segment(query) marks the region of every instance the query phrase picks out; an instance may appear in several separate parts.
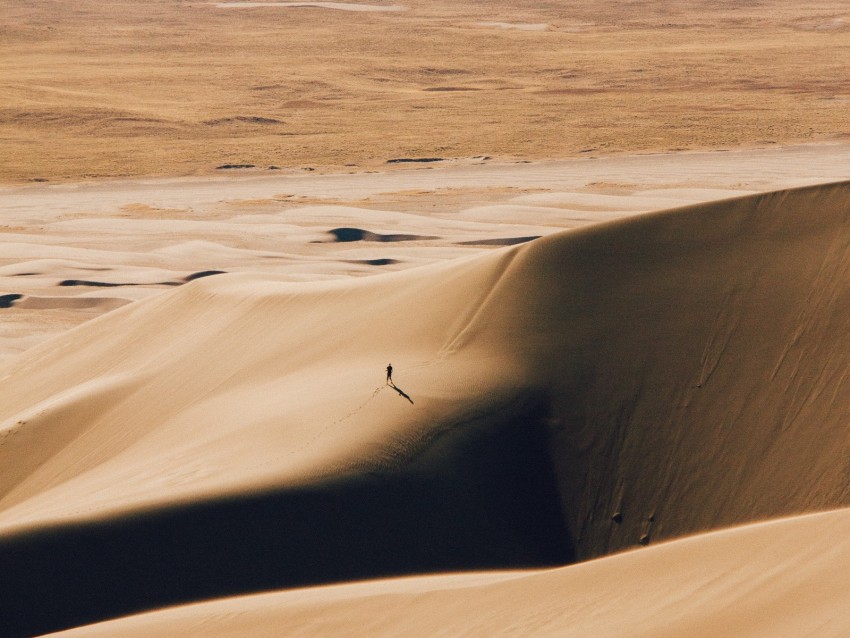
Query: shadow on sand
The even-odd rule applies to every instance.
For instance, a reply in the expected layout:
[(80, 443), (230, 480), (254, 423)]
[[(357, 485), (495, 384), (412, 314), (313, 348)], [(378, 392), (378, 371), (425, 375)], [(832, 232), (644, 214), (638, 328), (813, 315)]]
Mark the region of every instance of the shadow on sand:
[(387, 381), (387, 385), (397, 392), (399, 395), (406, 399), (412, 404), (414, 403), (411, 397), (406, 393), (395, 385), (395, 383), (391, 381)]
[(395, 469), (367, 469), (307, 485), (278, 487), (261, 491), (208, 499), (91, 521), (58, 523), (0, 537), (0, 612), (4, 636), (21, 636), (45, 633), (152, 608), (231, 595), (313, 584), (405, 574), (457, 570), (558, 565), (575, 560), (575, 546), (565, 527), (548, 452), (547, 431), (542, 409), (529, 401), (441, 425), (431, 439), (420, 444)]

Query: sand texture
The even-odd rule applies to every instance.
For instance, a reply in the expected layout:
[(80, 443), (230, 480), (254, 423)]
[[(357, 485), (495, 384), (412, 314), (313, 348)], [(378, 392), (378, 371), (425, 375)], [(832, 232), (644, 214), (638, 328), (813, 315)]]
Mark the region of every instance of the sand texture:
[[(850, 184), (838, 183), (747, 195), (549, 233), (539, 239), (377, 276), (293, 282), (285, 276), (250, 272), (201, 277), (109, 312), (2, 363), (0, 558), (5, 579), (0, 604), (13, 635), (56, 630), (156, 607), (304, 585), (415, 573), (543, 567), (614, 555), (559, 570), (398, 581), (231, 600), (109, 623), (98, 629), (108, 635), (158, 634), (249, 635), (275, 623), (292, 623), (293, 634), (338, 633), (346, 626), (363, 635), (434, 634), (436, 622), (450, 633), (607, 635), (629, 622), (641, 631), (711, 635), (718, 617), (739, 635), (794, 635), (794, 623), (840, 636), (848, 617), (820, 614), (846, 607), (846, 513), (797, 518), (666, 544), (666, 540), (752, 522), (847, 506), (849, 497), (846, 468), (850, 309)], [(818, 582), (818, 599), (796, 611), (782, 602), (807, 590)], [(386, 361), (395, 364), (394, 387), (383, 383)], [(757, 586), (755, 574), (769, 574), (777, 586)]]
[(0, 0), (0, 638), (49, 635), (131, 638), (538, 636), (585, 638), (848, 638), (850, 630), (850, 11), (847, 0), (557, 0), (143, 0)]
[(683, 636), (797, 638), (804, 635), (843, 636), (850, 632), (850, 622), (844, 612), (850, 602), (847, 586), (850, 522), (846, 511), (755, 525), (702, 536), (557, 570), (416, 578), (299, 590), (192, 605), (70, 631), (61, 636), (121, 636), (132, 638), (164, 635), (209, 636), (393, 636), (404, 635), (601, 637), (636, 636), (676, 638)]
[(0, 189), (0, 362), (78, 324), (132, 301), (154, 295), (197, 278), (223, 272), (266, 272), (297, 283), (365, 276), (469, 256), (567, 229), (684, 205), (780, 188), (845, 179), (850, 161), (850, 145), (833, 144), (754, 151), (673, 154), (526, 163), (460, 162), (430, 168), (412, 167), (387, 172), (319, 175), (308, 171), (293, 174), (109, 181), (62, 185), (37, 184)]
[(847, 70), (850, 66), (850, 11), (845, 0), (785, 0), (751, 1), (657, 0), (540, 2), (431, 0), (348, 2), (233, 2), (161, 0), (0, 1), (0, 140), (0, 182), (73, 181), (96, 177), (174, 176), (245, 170), (258, 172), (312, 168), (337, 171), (352, 163), (361, 170), (387, 167), (390, 160), (433, 158), (549, 159), (654, 151), (724, 149), (843, 140), (849, 135)]

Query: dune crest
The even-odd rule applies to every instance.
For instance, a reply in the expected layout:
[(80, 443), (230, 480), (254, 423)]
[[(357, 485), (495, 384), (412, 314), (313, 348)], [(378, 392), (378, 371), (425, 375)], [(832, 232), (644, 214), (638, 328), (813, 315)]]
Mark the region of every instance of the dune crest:
[(538, 240), (519, 253), (464, 338), (469, 342), (500, 343), (514, 348), (513, 362), (523, 361), (527, 376), (546, 388), (555, 462), (562, 490), (563, 506), (581, 557), (591, 557), (644, 542), (761, 518), (847, 504), (850, 496), (845, 472), (834, 453), (850, 449), (845, 416), (850, 397), (850, 354), (843, 346), (850, 334), (850, 184), (840, 183), (744, 197), (600, 225)]
[[(24, 446), (39, 464), (2, 477), (0, 505), (0, 566), (10, 582), (0, 594), (0, 612), (20, 633), (54, 630), (160, 605), (295, 585), (411, 572), (563, 564), (665, 539), (764, 518), (844, 506), (850, 499), (843, 462), (850, 444), (846, 428), (850, 323), (850, 182), (750, 196), (653, 214), (554, 235), (478, 257), (360, 280), (295, 284), (259, 275), (222, 275), (200, 279), (91, 321), (0, 366), (0, 464), (14, 461)], [(415, 405), (383, 387), (383, 367), (392, 360), (399, 386), (416, 398)], [(44, 578), (53, 589), (45, 602)]]

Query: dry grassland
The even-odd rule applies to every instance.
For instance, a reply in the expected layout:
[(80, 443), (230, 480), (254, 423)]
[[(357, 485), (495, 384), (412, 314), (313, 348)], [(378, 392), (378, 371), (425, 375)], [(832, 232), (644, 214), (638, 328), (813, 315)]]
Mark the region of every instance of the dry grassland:
[(683, 0), (522, 2), (458, 2), (443, 0), (399, 0), (406, 10), (357, 12), (317, 7), (221, 8), (212, 3), (171, 0), (0, 1), (2, 55), (0, 59), (0, 141), (0, 181), (71, 180), (92, 177), (198, 174), (225, 164), (251, 164), (259, 167), (385, 167), (387, 159), (413, 157), (556, 158), (581, 154), (727, 148), (836, 139), (850, 135), (846, 73), (850, 65), (850, 11), (843, 1), (700, 2)]

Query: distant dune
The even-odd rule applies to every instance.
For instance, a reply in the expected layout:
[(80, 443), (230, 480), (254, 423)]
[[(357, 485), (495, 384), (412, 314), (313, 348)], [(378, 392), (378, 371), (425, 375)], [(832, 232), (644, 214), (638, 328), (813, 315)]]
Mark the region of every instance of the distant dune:
[(745, 2), (680, 0), (533, 2), (529, 0), (377, 0), (334, 2), (123, 0), (75, 0), (71, 2), (0, 0), (2, 62), (0, 120), (0, 184), (75, 182), (97, 178), (327, 172), (403, 169), (477, 160), (544, 160), (655, 152), (781, 147), (788, 144), (846, 142), (850, 133), (847, 116), (850, 14), (846, 0)]
[[(762, 525), (617, 555), (622, 550), (748, 522), (848, 506), (847, 476), (850, 349), (850, 182), (762, 194), (677, 209), (555, 234), (479, 256), (364, 279), (296, 284), (264, 275), (234, 274), (203, 278), (113, 311), (0, 364), (0, 613), (11, 636), (51, 631), (157, 607), (300, 585), (415, 573), (552, 566), (613, 554), (609, 559), (521, 575), (471, 575), (476, 584), (423, 594), (433, 581), (393, 581), (373, 588), (282, 594), (280, 607), (250, 598), (213, 603), (230, 614), (219, 635), (258, 631), (269, 618), (304, 622), (303, 635), (431, 633), (438, 616), (458, 619), (458, 633), (517, 634), (538, 626), (541, 634), (575, 635), (782, 635), (763, 616), (771, 610), (800, 627), (837, 636), (848, 627), (846, 586), (837, 567), (849, 563), (847, 511)], [(220, 614), (217, 608), (185, 608), (102, 626), (105, 635), (215, 634), (198, 623)], [(393, 361), (395, 383), (416, 402), (410, 404), (384, 384), (384, 366)], [(639, 624), (629, 632), (595, 619), (620, 613)], [(364, 634), (363, 609), (389, 619)], [(715, 612), (725, 614), (733, 633), (717, 633)], [(790, 595), (801, 601), (802, 612), (792, 615), (784, 602)], [(822, 589), (811, 604), (801, 598), (812, 582)], [(737, 595), (755, 589), (776, 573), (757, 597)], [(308, 620), (301, 599), (315, 595)], [(347, 596), (366, 601), (352, 613)], [(393, 606), (408, 600), (409, 615)], [(495, 609), (492, 626), (480, 619)]]

